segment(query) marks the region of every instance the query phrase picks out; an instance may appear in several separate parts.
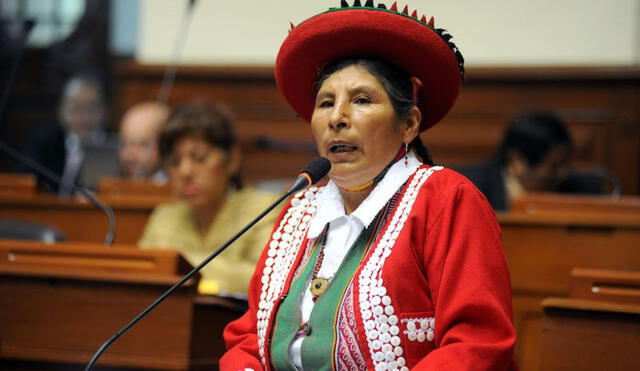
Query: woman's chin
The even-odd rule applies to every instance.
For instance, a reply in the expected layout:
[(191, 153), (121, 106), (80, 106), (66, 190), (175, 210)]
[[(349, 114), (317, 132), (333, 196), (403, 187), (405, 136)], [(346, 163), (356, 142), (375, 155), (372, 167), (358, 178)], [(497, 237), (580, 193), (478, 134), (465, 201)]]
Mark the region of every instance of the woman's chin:
[(189, 205), (192, 209), (197, 209), (203, 207), (203, 200), (197, 195), (184, 195), (184, 193), (181, 197), (182, 201), (183, 201)]
[(330, 178), (332, 179), (335, 184), (342, 188), (351, 188), (358, 187), (372, 180), (375, 175), (362, 174), (358, 174), (352, 170), (353, 171), (346, 171), (342, 172), (338, 171), (334, 174), (330, 174)]

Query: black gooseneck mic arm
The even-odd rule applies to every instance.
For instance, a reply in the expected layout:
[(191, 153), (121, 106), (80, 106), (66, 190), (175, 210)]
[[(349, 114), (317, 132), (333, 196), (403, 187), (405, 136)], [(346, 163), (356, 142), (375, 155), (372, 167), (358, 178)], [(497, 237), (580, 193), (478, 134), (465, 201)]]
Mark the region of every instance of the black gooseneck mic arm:
[[(16, 58), (9, 76), (0, 103), (0, 120), (4, 113), (6, 104), (14, 83), (22, 58), (28, 37), (35, 24), (34, 20), (26, 20), (23, 25), (23, 31)], [(57, 184), (61, 184), (62, 180), (58, 175), (31, 159), (12, 147), (0, 139), (0, 152), (3, 152), (15, 160), (26, 166), (31, 170), (39, 174), (44, 176)], [(109, 228), (105, 238), (105, 246), (111, 246), (114, 238), (115, 230), (115, 217), (112, 209), (107, 205), (101, 202), (90, 192), (84, 188), (72, 183), (72, 188), (86, 198), (92, 205), (101, 210), (107, 215)]]
[(170, 63), (166, 68), (158, 97), (157, 102), (161, 104), (167, 104), (170, 97), (178, 67), (181, 53), (184, 47), (196, 2), (196, 0), (189, 0), (180, 23), (173, 50), (171, 57)]
[(91, 371), (98, 359), (104, 352), (107, 348), (175, 291), (178, 288), (190, 279), (212, 260), (222, 252), (278, 205), (285, 199), (294, 193), (306, 187), (315, 183), (325, 176), (330, 169), (331, 165), (327, 158), (319, 157), (312, 160), (303, 170), (289, 190), (279, 198), (259, 215), (250, 222), (230, 239), (164, 293), (126, 325), (108, 339), (96, 352), (86, 367), (84, 371)]

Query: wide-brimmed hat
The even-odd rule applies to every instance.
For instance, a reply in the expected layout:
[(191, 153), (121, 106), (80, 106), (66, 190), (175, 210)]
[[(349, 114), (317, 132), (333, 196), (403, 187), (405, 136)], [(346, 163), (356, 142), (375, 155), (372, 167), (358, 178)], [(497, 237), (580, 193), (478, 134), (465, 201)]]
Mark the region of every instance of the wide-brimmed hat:
[(383, 4), (375, 6), (372, 0), (366, 1), (364, 6), (357, 0), (352, 7), (342, 0), (340, 8), (332, 8), (311, 18), (292, 28), (282, 45), (278, 54), (275, 67), (275, 78), (280, 91), (296, 113), (304, 119), (310, 122), (315, 103), (314, 84), (320, 72), (328, 63), (348, 57), (365, 57), (381, 59), (404, 70), (410, 75), (419, 79), (422, 83), (417, 99), (422, 113), (421, 131), (434, 125), (446, 115), (456, 100), (464, 75), (463, 58), (456, 46), (450, 41), (451, 37), (444, 29), (434, 27), (434, 18), (423, 15), (418, 19), (418, 11), (410, 12), (406, 5), (402, 11), (398, 11), (396, 3), (388, 8)]

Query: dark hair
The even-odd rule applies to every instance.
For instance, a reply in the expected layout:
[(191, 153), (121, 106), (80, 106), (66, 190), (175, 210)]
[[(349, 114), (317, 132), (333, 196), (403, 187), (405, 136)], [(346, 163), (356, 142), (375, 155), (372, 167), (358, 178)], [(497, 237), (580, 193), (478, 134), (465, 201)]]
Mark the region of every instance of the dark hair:
[[(213, 147), (220, 149), (229, 154), (233, 148), (238, 144), (233, 127), (233, 122), (229, 113), (219, 105), (210, 102), (200, 101), (194, 101), (177, 108), (173, 111), (167, 120), (160, 134), (158, 146), (159, 154), (164, 161), (171, 155), (178, 141), (186, 137), (191, 137), (201, 139), (205, 141)], [(239, 173), (231, 175), (230, 182), (235, 185), (238, 189), (242, 187), (242, 181)]]
[[(334, 73), (352, 65), (357, 65), (362, 67), (378, 79), (383, 86), (389, 97), (395, 112), (398, 116), (403, 117), (407, 115), (410, 110), (414, 105), (413, 98), (412, 84), (410, 80), (411, 76), (403, 70), (392, 65), (382, 60), (370, 58), (347, 58), (332, 62), (322, 69), (315, 83), (314, 88), (317, 94), (326, 79)], [(415, 149), (417, 153), (424, 163), (434, 165), (433, 161), (428, 150), (424, 145), (419, 135), (410, 143), (410, 147)]]
[(497, 161), (502, 165), (506, 164), (508, 160), (508, 154), (512, 151), (516, 151), (524, 157), (530, 166), (534, 166), (540, 163), (547, 156), (550, 151), (558, 146), (563, 146), (572, 147), (572, 141), (569, 133), (564, 123), (557, 117), (549, 113), (541, 112), (532, 112), (520, 115), (513, 119), (503, 138), (496, 154)]

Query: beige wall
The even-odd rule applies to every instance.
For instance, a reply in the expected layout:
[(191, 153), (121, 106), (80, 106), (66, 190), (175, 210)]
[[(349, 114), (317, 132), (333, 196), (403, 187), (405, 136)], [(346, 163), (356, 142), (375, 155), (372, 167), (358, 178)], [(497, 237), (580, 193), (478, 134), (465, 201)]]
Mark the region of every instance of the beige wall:
[[(410, 2), (411, 6), (435, 16), (436, 26), (448, 29), (462, 51), (469, 66), (536, 65), (567, 65), (571, 66), (594, 65), (640, 65), (640, 0), (461, 0), (453, 1), (417, 0)], [(290, 21), (297, 24), (309, 16), (339, 4), (339, 0), (243, 0), (237, 1), (201, 0), (197, 2), (181, 58), (183, 64), (273, 64), (278, 48), (288, 31)], [(165, 63), (170, 59), (186, 0), (142, 0), (140, 11), (140, 33), (136, 56), (141, 63)]]

